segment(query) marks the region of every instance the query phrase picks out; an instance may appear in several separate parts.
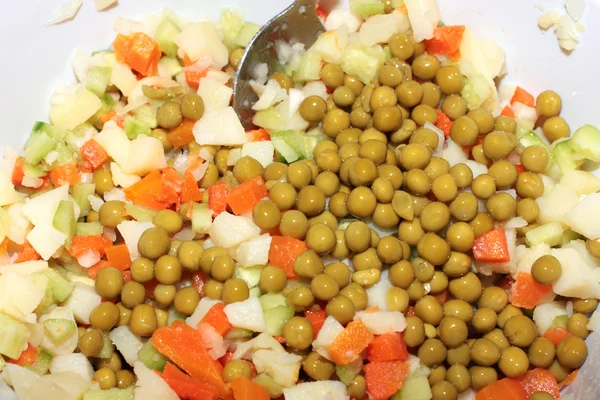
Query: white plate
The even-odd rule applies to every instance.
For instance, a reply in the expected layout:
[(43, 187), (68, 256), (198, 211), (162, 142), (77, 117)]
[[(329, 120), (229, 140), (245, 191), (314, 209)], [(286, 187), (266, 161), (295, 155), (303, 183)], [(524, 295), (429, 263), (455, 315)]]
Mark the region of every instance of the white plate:
[[(0, 145), (8, 144), (21, 148), (35, 120), (47, 120), (48, 99), (55, 85), (75, 82), (69, 63), (77, 47), (89, 52), (109, 47), (115, 35), (111, 27), (116, 16), (139, 18), (147, 14), (161, 11), (166, 5), (185, 16), (217, 20), (222, 6), (240, 6), (248, 20), (263, 23), (292, 1), (288, 0), (231, 0), (223, 2), (212, 0), (123, 0), (108, 10), (100, 13), (95, 10), (92, 0), (86, 0), (74, 20), (53, 27), (45, 27), (44, 23), (52, 17), (61, 0), (22, 0), (6, 3), (0, 15), (0, 47), (3, 58), (0, 68), (4, 95), (0, 99), (2, 122), (0, 133)], [(547, 88), (555, 89), (563, 98), (563, 114), (574, 129), (585, 123), (600, 125), (600, 115), (597, 96), (600, 92), (598, 43), (600, 39), (600, 24), (591, 22), (600, 20), (600, 0), (588, 0), (583, 22), (586, 28), (580, 48), (568, 56), (562, 53), (552, 32), (541, 32), (537, 26), (537, 19), (541, 12), (534, 7), (535, 0), (440, 0), (443, 21), (447, 24), (465, 24), (474, 27), (478, 34), (496, 41), (506, 50), (509, 74), (504, 80), (519, 83), (534, 94)], [(547, 10), (553, 7), (563, 10), (561, 0), (539, 0)]]

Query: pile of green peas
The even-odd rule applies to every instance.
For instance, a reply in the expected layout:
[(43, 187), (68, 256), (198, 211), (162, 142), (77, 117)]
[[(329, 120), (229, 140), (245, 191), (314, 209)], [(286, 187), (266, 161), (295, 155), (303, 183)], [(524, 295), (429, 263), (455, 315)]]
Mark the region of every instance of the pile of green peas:
[[(227, 164), (230, 148), (187, 144), (190, 154), (205, 149), (214, 157), (199, 185), (205, 189), (219, 181), (241, 183), (259, 176), (265, 180), (269, 195), (255, 206), (251, 217), (263, 231), (279, 230), (280, 234), (305, 241), (308, 247), (293, 263), (298, 280), (289, 280), (282, 269), (263, 265), (258, 285), (262, 293), (282, 293), (297, 314), (285, 323), (282, 336), (288, 351), (302, 356), (303, 380), (335, 380), (335, 364), (310, 349), (315, 331), (303, 312), (319, 306), (344, 325), (368, 305), (367, 289), (378, 283), (386, 269), (392, 286), (386, 294), (386, 308), (406, 314), (407, 327), (403, 334), (408, 348), (432, 371), (428, 378), (435, 400), (452, 400), (469, 388), (480, 389), (505, 376), (517, 378), (533, 367), (547, 368), (559, 382), (585, 361), (588, 317), (598, 304), (595, 299), (573, 299), (573, 310), (566, 327), (571, 335), (557, 346), (539, 334), (534, 323), (520, 309), (511, 305), (506, 291), (471, 271), (473, 240), (518, 215), (530, 224), (517, 230), (519, 238), (538, 225), (539, 208), (535, 200), (543, 194), (544, 186), (540, 177), (550, 158), (543, 146), (530, 146), (521, 153), (522, 174), (507, 157), (518, 149), (515, 120), (505, 116), (495, 117), (484, 108), (470, 110), (460, 94), (466, 81), (457, 66), (442, 64), (409, 35), (396, 34), (389, 41), (391, 56), (371, 83), (365, 84), (335, 64), (324, 64), (319, 77), (332, 92), (326, 99), (311, 95), (300, 104), (299, 114), (314, 127), (320, 126), (329, 138), (316, 146), (313, 159), (287, 164), (276, 162), (264, 167), (251, 156), (242, 157), (232, 167)], [(172, 239), (188, 222), (184, 206), (181, 212), (162, 210), (153, 218), (154, 227), (143, 233), (138, 246), (141, 257), (131, 264), (132, 281), (125, 283), (121, 272), (111, 267), (99, 272), (95, 290), (106, 300), (92, 312), (90, 330), (81, 329), (79, 351), (94, 358), (102, 347), (103, 333), (125, 324), (137, 336), (148, 337), (167, 322), (167, 309), (171, 306), (184, 317), (192, 314), (200, 300), (200, 292), (186, 282), (186, 274), (202, 271), (207, 278), (202, 295), (228, 304), (249, 299), (250, 289), (244, 280), (233, 277), (236, 263), (228, 250), (217, 246), (204, 249), (203, 239), (182, 241)], [(488, 173), (475, 177), (466, 164), (450, 165), (445, 159), (432, 155), (440, 138), (424, 124), (437, 122), (438, 107), (453, 121), (450, 138), (468, 150), (472, 159), (488, 167)], [(178, 126), (184, 119), (198, 120), (205, 111), (200, 97), (188, 93), (177, 100), (168, 100), (157, 112), (159, 128), (152, 133), (163, 142), (166, 153), (173, 149), (165, 130)], [(537, 112), (546, 118), (542, 132), (551, 142), (568, 136), (571, 129), (560, 115), (561, 99), (554, 91), (545, 91), (536, 99)], [(102, 388), (129, 386), (135, 379), (116, 356), (98, 363), (96, 374)], [(109, 201), (86, 218), (113, 229), (128, 218), (123, 201)], [(531, 274), (539, 284), (553, 284), (563, 271), (559, 261), (550, 255), (535, 261)], [(227, 383), (240, 376), (252, 377), (252, 368), (246, 360), (233, 360), (225, 365), (223, 376)], [(96, 193), (101, 196), (114, 187), (109, 169), (95, 171)], [(347, 386), (348, 396), (361, 399), (366, 393), (365, 377), (360, 374)], [(264, 373), (254, 379), (268, 389), (273, 398), (282, 395), (282, 388)], [(287, 90), (296, 85), (288, 74), (276, 73), (271, 77)], [(600, 256), (600, 244), (588, 240), (587, 246), (593, 256)], [(235, 69), (242, 54), (238, 49), (230, 54), (230, 63)], [(535, 400), (551, 399), (544, 391), (533, 396)], [(381, 236), (369, 224), (394, 234)], [(518, 199), (501, 190), (515, 188)]]

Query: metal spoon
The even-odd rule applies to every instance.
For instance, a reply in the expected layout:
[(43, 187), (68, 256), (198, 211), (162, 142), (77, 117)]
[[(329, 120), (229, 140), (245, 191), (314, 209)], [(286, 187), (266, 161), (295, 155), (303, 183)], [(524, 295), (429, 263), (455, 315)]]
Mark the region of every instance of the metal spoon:
[(272, 19), (260, 29), (250, 42), (239, 64), (237, 73), (234, 83), (233, 105), (245, 130), (253, 129), (252, 118), (254, 113), (251, 107), (258, 98), (250, 85), (254, 70), (261, 63), (267, 64), (269, 71), (269, 75), (283, 69), (278, 60), (275, 44), (279, 40), (287, 42), (302, 43), (308, 48), (313, 44), (324, 29), (316, 11), (317, 5), (317, 0), (295, 0), (293, 4)]

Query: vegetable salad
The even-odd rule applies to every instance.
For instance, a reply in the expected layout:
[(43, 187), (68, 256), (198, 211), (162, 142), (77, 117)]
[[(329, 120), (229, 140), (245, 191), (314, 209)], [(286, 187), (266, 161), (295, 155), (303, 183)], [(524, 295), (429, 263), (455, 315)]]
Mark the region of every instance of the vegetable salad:
[(78, 84), (58, 87), (50, 100), (49, 122), (36, 122), (22, 152), (4, 148), (0, 177), (0, 399), (114, 400), (181, 399), (265, 400), (270, 399), (479, 400), (548, 400), (560, 398), (560, 389), (574, 382), (589, 353), (585, 338), (598, 327), (600, 290), (600, 180), (587, 170), (600, 160), (600, 131), (590, 124), (574, 130), (561, 115), (562, 97), (550, 89), (534, 96), (522, 86), (497, 91), (494, 79), (504, 74), (505, 54), (497, 44), (480, 38), (468, 27), (443, 25), (435, 0), (351, 0), (349, 10), (318, 11), (326, 29), (309, 48), (300, 43), (277, 43), (280, 72), (257, 66), (252, 84), (259, 98), (253, 106), (255, 130), (245, 131), (231, 106), (231, 82), (247, 45), (259, 28), (233, 9), (224, 9), (219, 23), (187, 21), (168, 10), (138, 22), (120, 18), (114, 23), (117, 34), (110, 48), (89, 55), (77, 50), (72, 65)]

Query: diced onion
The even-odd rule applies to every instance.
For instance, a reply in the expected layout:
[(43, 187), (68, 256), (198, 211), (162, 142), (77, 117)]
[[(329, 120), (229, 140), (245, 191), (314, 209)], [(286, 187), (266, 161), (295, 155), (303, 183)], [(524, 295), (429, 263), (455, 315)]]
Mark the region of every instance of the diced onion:
[(117, 238), (116, 232), (114, 228), (103, 227), (103, 235), (107, 237), (110, 241), (115, 242)]
[(213, 65), (213, 61), (211, 57), (207, 55), (204, 55), (199, 58), (194, 64), (184, 67), (183, 70), (185, 72), (204, 73), (203, 72)]
[(56, 151), (52, 151), (46, 155), (44, 159), (48, 164), (51, 164), (58, 159), (59, 155), (60, 154)]
[(516, 229), (527, 226), (528, 224), (526, 220), (521, 217), (515, 217), (511, 219), (505, 224), (504, 228), (509, 229)]
[(92, 183), (93, 181), (93, 173), (82, 173), (80, 174), (81, 178), (81, 183)]
[(186, 241), (193, 240), (196, 234), (195, 233), (190, 227), (185, 227), (180, 231), (173, 236), (173, 239), (177, 240)]
[(42, 179), (34, 177), (24, 176), (21, 183), (24, 187), (37, 188), (38, 188), (42, 185), (44, 181)]
[(437, 134), (438, 138), (438, 143), (436, 147), (433, 152), (433, 156), (436, 156), (441, 157), (443, 152), (443, 149), (445, 138), (444, 132), (440, 129), (434, 125), (429, 122), (426, 122), (424, 126), (424, 127), (433, 131)]
[(79, 257), (77, 259), (78, 263), (83, 267), (85, 268), (89, 268), (94, 265), (98, 262), (100, 261), (101, 257), (99, 252), (95, 250), (88, 250), (83, 254)]
[(61, 23), (74, 17), (77, 13), (83, 2), (82, 0), (68, 0), (59, 5), (58, 11), (52, 19), (44, 25), (48, 26)]
[(91, 206), (94, 211), (99, 212), (100, 208), (104, 202), (102, 199), (93, 195), (89, 195), (88, 198), (88, 199), (90, 202)]
[(212, 162), (214, 159), (214, 157), (207, 148), (203, 147), (202, 147), (199, 152), (198, 155), (204, 160), (208, 162)]

